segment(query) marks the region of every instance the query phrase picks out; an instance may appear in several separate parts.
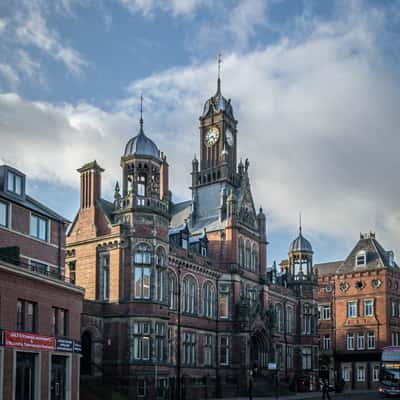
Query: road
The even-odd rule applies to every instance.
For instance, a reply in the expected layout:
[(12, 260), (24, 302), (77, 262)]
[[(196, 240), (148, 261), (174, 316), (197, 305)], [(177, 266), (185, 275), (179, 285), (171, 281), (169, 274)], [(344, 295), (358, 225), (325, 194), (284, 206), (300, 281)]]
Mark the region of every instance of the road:
[[(379, 400), (384, 399), (375, 391), (349, 392), (351, 391), (339, 394), (330, 393), (331, 399), (334, 400)], [(284, 396), (280, 396), (278, 400), (318, 400), (322, 399), (322, 394), (318, 393), (299, 393), (296, 395)], [(253, 397), (253, 400), (275, 400), (275, 397)], [(249, 397), (237, 397), (235, 398), (227, 398), (224, 400), (249, 400)]]

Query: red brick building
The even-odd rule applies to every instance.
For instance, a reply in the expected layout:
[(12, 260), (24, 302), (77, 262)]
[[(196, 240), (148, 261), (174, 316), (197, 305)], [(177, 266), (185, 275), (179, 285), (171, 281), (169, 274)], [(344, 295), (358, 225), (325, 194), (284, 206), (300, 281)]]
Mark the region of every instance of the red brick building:
[(26, 194), (26, 176), (19, 171), (8, 166), (0, 166), (0, 398), (7, 400), (75, 400), (79, 399), (80, 318), (84, 290), (64, 280), (65, 230), (69, 222)]
[(80, 207), (67, 239), (66, 274), (71, 267), (76, 275), (76, 283), (86, 289), (82, 322), (83, 374), (102, 376), (105, 381), (129, 387), (131, 398), (177, 397), (180, 390), (194, 398), (247, 392), (251, 374), (255, 377), (257, 390), (267, 389), (273, 375), (278, 374), (282, 384), (304, 390), (315, 390), (318, 365), (317, 304), (315, 298), (316, 277), (312, 267), (312, 248), (301, 232), (291, 245), (285, 273), (278, 275), (275, 268), (268, 272), (266, 266), (266, 218), (261, 208), (256, 211), (250, 185), (249, 161), (237, 163), (237, 125), (230, 100), (224, 99), (219, 80), (216, 94), (206, 101), (200, 120), (200, 157), (192, 161), (192, 200), (174, 204), (169, 188), (167, 159), (152, 140), (145, 135), (141, 118), (139, 133), (128, 142), (121, 158), (122, 181), (116, 184), (113, 203), (101, 198), (101, 168), (95, 161), (80, 167), (81, 185)]
[(376, 389), (379, 379), (379, 365), (382, 347), (400, 344), (400, 309), (399, 294), (400, 270), (394, 259), (393, 252), (385, 250), (380, 244), (373, 233), (360, 234), (360, 239), (344, 261), (321, 264), (314, 266), (318, 270), (319, 294), (318, 299), (320, 310), (319, 328), (321, 352), (321, 372), (332, 381), (343, 378), (347, 389)]

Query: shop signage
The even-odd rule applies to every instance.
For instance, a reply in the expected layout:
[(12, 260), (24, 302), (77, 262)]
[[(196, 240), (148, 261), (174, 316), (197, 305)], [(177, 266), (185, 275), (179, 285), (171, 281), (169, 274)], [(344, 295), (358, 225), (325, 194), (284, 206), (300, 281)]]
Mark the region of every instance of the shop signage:
[(45, 336), (34, 334), (22, 332), (5, 331), (4, 336), (4, 342), (5, 346), (15, 347), (20, 348), (34, 350), (46, 350), (51, 351), (55, 349), (55, 338), (53, 337)]
[(68, 339), (56, 338), (55, 347), (56, 345), (55, 350), (58, 351), (73, 352), (74, 345), (74, 341), (70, 339)]
[(271, 370), (276, 370), (277, 368), (277, 364), (275, 363), (268, 363), (268, 369)]
[(74, 341), (74, 346), (73, 351), (77, 353), (81, 353), (81, 343), (77, 341)]

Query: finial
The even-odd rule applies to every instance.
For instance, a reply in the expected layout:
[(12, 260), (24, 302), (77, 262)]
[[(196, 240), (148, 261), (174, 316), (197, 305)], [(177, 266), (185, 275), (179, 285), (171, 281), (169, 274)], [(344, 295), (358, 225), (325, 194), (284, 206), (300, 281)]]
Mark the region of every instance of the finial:
[(218, 74), (217, 89), (218, 94), (221, 90), (221, 72), (222, 58), (222, 54), (220, 51), (218, 54)]
[(301, 214), (301, 210), (299, 213), (299, 232), (301, 236), (302, 233), (302, 225)]
[(140, 100), (140, 125), (142, 131), (143, 129), (143, 96), (141, 93)]

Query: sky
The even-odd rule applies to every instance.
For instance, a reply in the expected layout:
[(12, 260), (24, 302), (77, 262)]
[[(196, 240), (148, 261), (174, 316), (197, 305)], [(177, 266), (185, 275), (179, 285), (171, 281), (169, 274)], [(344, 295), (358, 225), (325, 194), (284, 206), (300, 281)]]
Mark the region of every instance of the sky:
[(95, 158), (103, 168), (103, 198), (112, 199), (114, 183), (122, 178), (119, 161), (127, 141), (138, 132), (140, 93), (144, 96), (144, 130), (167, 155), (170, 166), (170, 180), (175, 201), (189, 199), (191, 160), (199, 145), (198, 119), (205, 101), (216, 92), (217, 54), (222, 51), (222, 93), (231, 99), (238, 124), (239, 157), (249, 158), (251, 184), (256, 207), (262, 206), (268, 218), (268, 264), (286, 257), (290, 241), (297, 236), (299, 211), (302, 215), (303, 234), (312, 242), (316, 263), (344, 259), (357, 241), (361, 232), (374, 231), (383, 247), (400, 255), (400, 186), (398, 181), (400, 137), (400, 69), (400, 1), (393, 0), (69, 0), (1, 0), (0, 8), (0, 162), (16, 167), (28, 176), (28, 193), (72, 220), (79, 206), (79, 177), (76, 169)]

